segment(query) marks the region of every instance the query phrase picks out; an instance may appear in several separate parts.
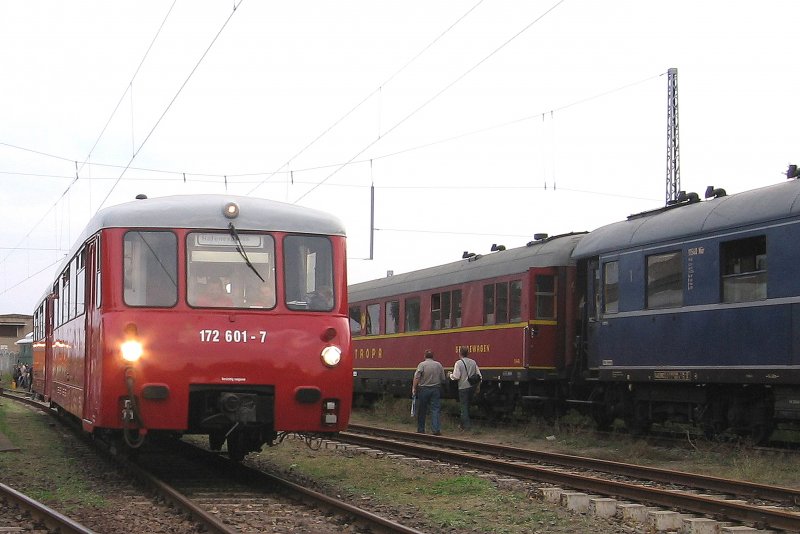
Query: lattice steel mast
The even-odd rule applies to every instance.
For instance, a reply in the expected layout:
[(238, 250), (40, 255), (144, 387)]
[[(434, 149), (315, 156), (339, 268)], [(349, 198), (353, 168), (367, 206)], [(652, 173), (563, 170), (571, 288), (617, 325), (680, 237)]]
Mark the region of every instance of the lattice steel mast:
[(666, 205), (677, 202), (680, 190), (679, 138), (678, 103), (678, 93), (677, 68), (670, 68), (668, 71), (668, 117), (667, 142)]

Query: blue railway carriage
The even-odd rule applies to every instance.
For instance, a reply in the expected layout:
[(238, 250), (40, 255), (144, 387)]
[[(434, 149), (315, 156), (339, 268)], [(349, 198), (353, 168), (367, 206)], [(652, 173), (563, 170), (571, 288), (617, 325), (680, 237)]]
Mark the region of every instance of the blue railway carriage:
[(728, 196), (720, 189), (710, 200), (700, 201), (695, 194), (688, 201), (632, 216), (626, 220), (599, 228), (584, 237), (573, 252), (588, 295), (584, 314), (586, 355), (589, 375), (598, 381), (594, 417), (601, 427), (621, 416), (634, 431), (645, 431), (654, 421), (679, 420), (697, 423), (710, 435), (728, 430), (760, 440), (768, 437), (778, 423), (800, 422), (800, 201), (800, 181), (796, 180)]

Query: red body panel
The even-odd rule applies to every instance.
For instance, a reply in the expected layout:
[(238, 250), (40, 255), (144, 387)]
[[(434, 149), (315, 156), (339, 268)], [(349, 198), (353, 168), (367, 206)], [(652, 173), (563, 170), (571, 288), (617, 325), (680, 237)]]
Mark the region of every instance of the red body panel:
[[(574, 292), (575, 268), (571, 266), (536, 268), (516, 275), (485, 279), (456, 286), (447, 286), (415, 294), (393, 295), (379, 300), (360, 303), (351, 301), (351, 305), (381, 303), (382, 312), (387, 301), (399, 300), (402, 306), (406, 298), (419, 295), (421, 303), (420, 318), (421, 331), (353, 337), (355, 377), (380, 378), (383, 374), (394, 379), (405, 376), (410, 381), (417, 364), (422, 360), (426, 349), (432, 349), (436, 357), (445, 367), (451, 369), (458, 359), (459, 348), (465, 344), (478, 363), (485, 378), (503, 381), (523, 381), (546, 375), (556, 376), (564, 371), (565, 366), (574, 360), (575, 311)], [(490, 325), (483, 324), (483, 286), (496, 282), (507, 282), (511, 280), (522, 280), (521, 321)], [(431, 294), (459, 288), (462, 292), (462, 326), (437, 330), (430, 330), (431, 319), (430, 310)], [(536, 304), (536, 276), (550, 276), (554, 281), (552, 296), (552, 313), (545, 318), (538, 318)], [(380, 332), (386, 332), (382, 314)], [(401, 307), (400, 317), (405, 313)]]
[[(121, 428), (120, 399), (128, 395), (125, 382), (125, 369), (132, 369), (138, 395), (146, 384), (163, 384), (169, 388), (167, 399), (140, 400), (141, 418), (148, 429), (186, 430), (190, 385), (267, 385), (275, 387), (275, 427), (284, 431), (332, 431), (321, 422), (319, 404), (299, 404), (294, 397), (295, 389), (300, 386), (319, 387), (323, 399), (334, 398), (343, 401), (340, 425), (345, 429), (350, 409), (352, 375), (348, 357), (335, 369), (328, 368), (321, 361), (320, 352), (326, 344), (320, 337), (329, 328), (347, 334), (347, 320), (343, 317), (297, 315), (290, 317), (285, 314), (268, 312), (202, 311), (150, 310), (138, 313), (130, 311), (104, 314), (101, 329), (104, 341), (101, 351), (91, 356), (92, 375), (100, 379), (90, 380), (89, 405), (84, 417), (96, 427)], [(136, 324), (144, 345), (144, 356), (134, 364), (127, 364), (119, 356), (120, 333), (130, 321)], [(201, 330), (210, 338), (219, 341), (201, 341)], [(243, 340), (242, 332), (247, 332), (247, 341), (233, 341), (234, 337)], [(346, 340), (339, 337), (330, 341), (346, 344)], [(261, 341), (262, 332), (266, 332), (265, 340)], [(228, 333), (232, 341), (225, 341)]]
[[(177, 281), (178, 304), (164, 308), (126, 306), (123, 297), (123, 237), (128, 228), (104, 229), (86, 241), (85, 312), (53, 329), (51, 336), (43, 326), (35, 347), (36, 392), (82, 420), (86, 430), (123, 428), (122, 412), (124, 399), (130, 398), (126, 377), (133, 378), (133, 394), (137, 399), (140, 430), (186, 431), (189, 423), (190, 388), (196, 385), (217, 387), (274, 389), (274, 431), (335, 432), (347, 428), (352, 400), (352, 356), (347, 310), (344, 236), (328, 236), (332, 245), (335, 309), (328, 311), (289, 310), (281, 299), (273, 309), (195, 309), (186, 304), (186, 281), (180, 274)], [(141, 358), (133, 364), (122, 359), (120, 345), (133, 324), (144, 349)], [(321, 360), (322, 349), (333, 344), (342, 350), (342, 362), (332, 369)], [(177, 272), (185, 274), (185, 241), (188, 230), (172, 229), (177, 236), (178, 249)], [(324, 421), (322, 403), (330, 398), (338, 401), (337, 422)], [(317, 389), (322, 393), (318, 401), (298, 400), (297, 388)], [(148, 398), (143, 391), (149, 385), (168, 393), (161, 398)], [(95, 246), (100, 246), (100, 270), (96, 269)], [(48, 297), (47, 321), (52, 321), (52, 300)]]

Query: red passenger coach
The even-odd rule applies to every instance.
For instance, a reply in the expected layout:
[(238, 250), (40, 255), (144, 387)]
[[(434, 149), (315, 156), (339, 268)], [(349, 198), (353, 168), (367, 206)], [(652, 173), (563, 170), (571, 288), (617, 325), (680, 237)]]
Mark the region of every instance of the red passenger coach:
[(341, 221), (322, 212), (262, 199), (212, 195), (192, 195), (139, 200), (102, 210), (91, 220), (34, 313), (34, 389), (43, 399), (81, 420), (84, 430), (112, 439), (122, 437), (130, 447), (140, 446), (147, 434), (208, 434), (211, 448), (219, 450), (226, 441), (230, 457), (237, 459), (275, 441), (281, 433), (330, 434), (347, 428), (352, 399), (352, 363), (347, 309), (345, 235)]
[(414, 370), (428, 348), (433, 350), (437, 360), (452, 370), (461, 346), (466, 346), (480, 367), (484, 380), (480, 393), (480, 401), (496, 410), (510, 410), (520, 401), (550, 400), (563, 397), (563, 384), (576, 365), (575, 337), (580, 323), (575, 300), (576, 270), (570, 255), (583, 233), (549, 237), (543, 236), (523, 247), (506, 250), (502, 247), (488, 255), (465, 254), (461, 261), (349, 286), (350, 322), (360, 334), (354, 337), (354, 391), (367, 396), (382, 393), (409, 395)]

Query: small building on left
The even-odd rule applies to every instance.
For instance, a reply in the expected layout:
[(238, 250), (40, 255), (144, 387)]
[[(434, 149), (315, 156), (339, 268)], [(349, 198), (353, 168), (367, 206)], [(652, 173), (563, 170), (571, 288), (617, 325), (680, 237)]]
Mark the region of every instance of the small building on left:
[(18, 362), (31, 366), (33, 362), (32, 347), (32, 341), (33, 319), (31, 315), (15, 314), (0, 315), (0, 374), (5, 375), (11, 374), (14, 365)]

